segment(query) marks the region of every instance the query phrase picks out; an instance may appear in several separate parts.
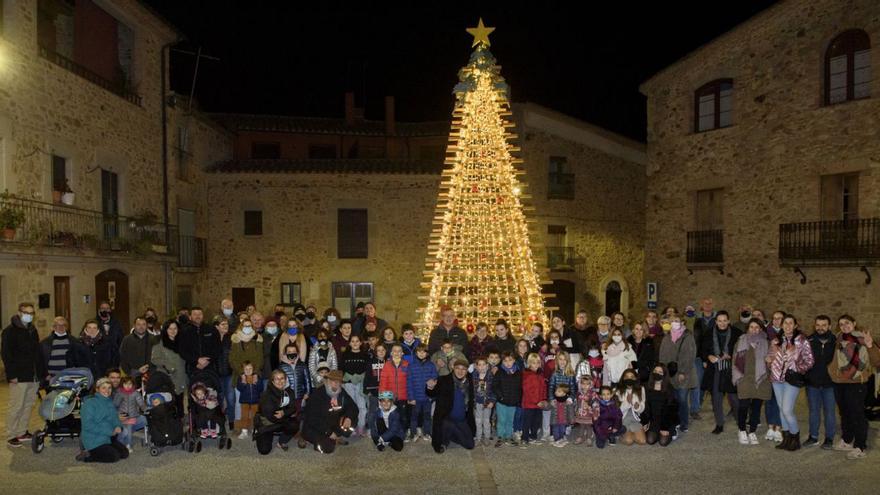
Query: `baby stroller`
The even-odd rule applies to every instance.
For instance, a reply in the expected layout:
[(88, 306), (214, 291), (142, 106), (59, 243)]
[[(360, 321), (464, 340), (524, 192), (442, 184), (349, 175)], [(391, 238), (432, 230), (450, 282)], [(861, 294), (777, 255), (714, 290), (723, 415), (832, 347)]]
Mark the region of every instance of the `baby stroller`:
[(93, 385), (93, 376), (91, 370), (87, 368), (69, 368), (63, 370), (57, 375), (51, 379), (47, 389), (47, 393), (40, 404), (39, 413), (46, 423), (44, 428), (34, 433), (32, 437), (32, 449), (34, 453), (41, 453), (45, 446), (45, 441), (47, 437), (54, 443), (59, 443), (66, 438), (76, 438), (80, 436), (81, 426), (80, 413), (81, 401)]
[(221, 388), (220, 379), (216, 372), (207, 369), (198, 371), (191, 377), (189, 415), (188, 413), (189, 436), (187, 449), (191, 452), (201, 452), (203, 439), (217, 439), (219, 449), (231, 449), (231, 442), (227, 432), (227, 421), (224, 411), (222, 399), (219, 395)]
[(145, 415), (147, 419), (147, 425), (145, 429), (145, 442), (149, 447), (150, 456), (158, 456), (162, 448), (180, 445), (183, 449), (187, 449), (184, 432), (182, 411), (179, 411), (174, 399), (174, 386), (170, 376), (158, 370), (151, 370), (144, 383), (144, 397), (147, 408)]

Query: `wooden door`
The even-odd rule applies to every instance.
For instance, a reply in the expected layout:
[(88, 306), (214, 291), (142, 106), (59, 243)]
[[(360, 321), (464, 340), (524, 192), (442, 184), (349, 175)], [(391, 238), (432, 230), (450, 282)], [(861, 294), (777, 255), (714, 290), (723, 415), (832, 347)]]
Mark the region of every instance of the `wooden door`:
[(255, 288), (240, 288), (232, 287), (232, 296), (235, 313), (245, 311), (249, 305), (255, 305)]
[(61, 316), (65, 318), (70, 322), (71, 318), (70, 309), (70, 277), (54, 277), (54, 286), (55, 316)]
[(127, 274), (119, 270), (111, 269), (100, 273), (95, 278), (95, 312), (96, 314), (101, 301), (109, 301), (115, 318), (122, 324), (124, 330), (130, 328), (132, 322), (129, 315), (129, 284)]
[(564, 319), (567, 324), (572, 324), (574, 320), (575, 286), (574, 282), (566, 280), (553, 280), (552, 283), (545, 286), (544, 293), (554, 294), (554, 297), (546, 299), (546, 305), (550, 307), (555, 307), (560, 308), (554, 312)]

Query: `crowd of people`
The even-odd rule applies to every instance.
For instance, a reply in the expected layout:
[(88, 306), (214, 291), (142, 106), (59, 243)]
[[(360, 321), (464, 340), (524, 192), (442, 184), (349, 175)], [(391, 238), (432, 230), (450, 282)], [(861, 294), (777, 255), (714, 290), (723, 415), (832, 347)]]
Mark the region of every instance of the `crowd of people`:
[[(166, 374), (174, 388), (170, 403), (192, 415), (192, 426), (203, 439), (238, 431), (239, 439), (252, 438), (260, 454), (269, 454), (275, 446), (286, 451), (290, 442), (328, 454), (353, 438), (369, 436), (377, 450), (403, 450), (407, 443), (425, 442), (441, 454), (454, 443), (468, 450), (477, 445), (526, 448), (547, 443), (553, 446), (668, 445), (684, 436), (692, 421), (700, 420), (704, 395), (711, 398), (713, 434), (721, 435), (731, 417), (739, 445), (759, 445), (758, 426), (766, 425), (765, 440), (788, 452), (811, 446), (845, 452), (848, 459), (865, 458), (868, 425), (865, 407), (875, 405), (874, 372), (880, 365), (880, 353), (869, 331), (861, 330), (852, 316), (816, 316), (810, 328), (803, 328), (795, 316), (778, 310), (766, 318), (762, 311), (743, 306), (736, 315), (714, 309), (712, 299), (703, 299), (698, 309), (650, 311), (631, 323), (622, 313), (599, 317), (593, 326), (584, 310), (578, 313), (571, 327), (560, 315), (553, 316), (550, 329), (538, 324), (512, 330), (505, 320), (461, 326), (453, 309), (443, 307), (439, 324), (423, 343), (413, 325), (403, 324), (399, 331), (377, 316), (374, 303), (359, 304), (353, 319), (343, 319), (334, 307), (319, 313), (314, 306), (276, 307), (268, 317), (254, 308), (235, 314), (232, 301), (225, 298), (210, 321), (201, 307), (187, 308), (161, 324), (154, 309), (148, 307), (128, 331), (114, 316), (109, 303), (101, 302), (98, 314), (73, 335), (64, 317), (55, 317), (50, 334), (40, 341), (32, 304), (23, 302), (3, 332), (0, 347), (9, 385), (7, 444), (16, 448), (32, 438), (27, 429), (38, 390), (64, 369), (87, 367), (97, 379), (93, 393), (82, 401), (80, 461), (113, 462), (128, 457), (134, 433), (146, 425), (144, 415), (152, 400), (143, 393), (147, 375)], [(809, 406), (809, 434), (802, 436), (794, 405), (805, 388)], [(216, 390), (207, 384), (206, 373), (217, 378)]]

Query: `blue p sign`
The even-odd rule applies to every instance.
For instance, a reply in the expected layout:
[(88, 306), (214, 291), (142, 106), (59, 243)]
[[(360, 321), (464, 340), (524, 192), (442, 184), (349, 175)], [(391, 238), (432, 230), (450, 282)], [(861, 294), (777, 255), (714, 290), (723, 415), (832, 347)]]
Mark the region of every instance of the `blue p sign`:
[(658, 284), (655, 282), (647, 282), (647, 303), (648, 309), (655, 309), (657, 308), (659, 292), (658, 289)]

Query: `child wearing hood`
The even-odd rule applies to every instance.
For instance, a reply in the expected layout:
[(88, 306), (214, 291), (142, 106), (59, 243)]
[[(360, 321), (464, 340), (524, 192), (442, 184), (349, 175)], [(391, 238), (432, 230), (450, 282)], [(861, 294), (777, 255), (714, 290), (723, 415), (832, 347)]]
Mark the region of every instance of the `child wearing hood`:
[(405, 432), (399, 411), (394, 402), (394, 394), (389, 391), (384, 391), (380, 393), (378, 398), (379, 406), (375, 419), (375, 424), (371, 425), (371, 437), (378, 451), (384, 451), (386, 447), (390, 445), (395, 451), (400, 451), (403, 449)]

